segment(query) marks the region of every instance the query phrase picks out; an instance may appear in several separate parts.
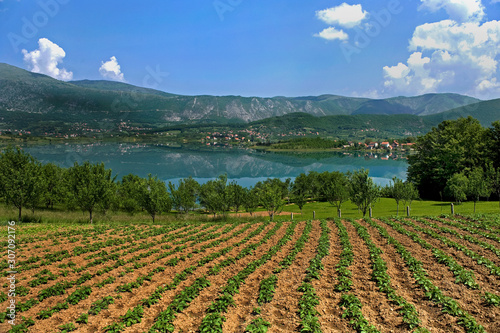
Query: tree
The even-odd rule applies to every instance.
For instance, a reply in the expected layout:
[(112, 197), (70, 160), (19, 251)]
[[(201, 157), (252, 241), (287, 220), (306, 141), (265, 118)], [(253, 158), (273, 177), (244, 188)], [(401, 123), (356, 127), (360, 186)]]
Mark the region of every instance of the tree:
[(245, 195), (245, 200), (243, 205), (245, 209), (246, 212), (250, 213), (251, 217), (259, 205), (260, 201), (258, 190), (254, 188), (250, 188), (252, 189), (245, 189), (246, 194)]
[(228, 195), (231, 200), (231, 205), (234, 209), (235, 212), (238, 212), (243, 205), (246, 199), (246, 193), (245, 188), (233, 181), (228, 186)]
[(174, 207), (179, 211), (181, 211), (187, 214), (196, 207), (197, 198), (200, 188), (199, 183), (191, 177), (180, 179), (177, 189), (170, 181), (168, 184)]
[(499, 150), (500, 144), (500, 122), (498, 120), (492, 123), (492, 127), (488, 129), (488, 138), (487, 143), (488, 141), (489, 155), (491, 160), (492, 160), (494, 168), (499, 169), (500, 167), (500, 148)]
[(360, 170), (348, 173), (349, 180), (351, 185), (350, 187), (351, 191), (350, 194), (351, 200), (361, 211), (364, 217), (368, 208), (373, 205), (379, 199), (381, 190), (379, 186), (373, 183), (373, 181), (368, 175), (369, 171), (364, 169), (360, 169)]
[(349, 190), (349, 180), (345, 174), (337, 171), (331, 172), (325, 172), (321, 174), (322, 180), (322, 186), (321, 191), (323, 196), (328, 202), (336, 207), (338, 212), (340, 211), (342, 204), (349, 199), (350, 195)]
[(0, 153), (0, 191), (7, 204), (11, 204), (18, 209), (18, 220), (20, 221), (22, 217), (22, 208), (27, 207), (34, 208), (40, 199), (42, 194), (41, 179), (41, 166), (39, 162), (29, 154), (18, 148), (9, 148)]
[(122, 177), (122, 181), (118, 185), (118, 189), (117, 194), (119, 199), (120, 205), (125, 211), (132, 215), (141, 208), (144, 209), (146, 208), (141, 207), (140, 201), (141, 191), (141, 183), (142, 179), (138, 176), (133, 174), (129, 174)]
[(399, 202), (402, 201), (405, 193), (405, 187), (404, 182), (396, 177), (393, 177), (392, 182), (390, 189), (390, 193), (392, 198), (396, 200), (397, 206), (397, 217), (399, 214)]
[(487, 178), (491, 188), (491, 193), (495, 193), (499, 199), (499, 206), (500, 204), (500, 168), (495, 168), (491, 162), (487, 167), (485, 175)]
[(487, 132), (476, 119), (469, 117), (456, 120), (450, 120), (444, 121), (425, 135), (418, 138), (415, 146), (416, 154), (408, 157), (408, 180), (416, 184), (421, 197), (439, 199), (439, 192), (443, 190), (446, 186), (448, 181), (454, 174), (459, 173), (466, 169), (471, 169), (475, 167), (486, 167), (488, 158), (487, 141)]
[(309, 182), (309, 177), (303, 173), (296, 177), (294, 183), (293, 181), (292, 187), (291, 194), (293, 202), (298, 206), (302, 215), (302, 210), (304, 206), (307, 202), (307, 200), (310, 195), (311, 189), (311, 185)]
[(492, 188), (482, 168), (475, 168), (470, 171), (468, 178), (468, 182), (467, 193), (472, 199), (474, 203), (474, 214), (476, 211), (476, 204), (478, 200), (479, 202), (480, 197), (489, 197), (492, 191)]
[(152, 177), (150, 173), (147, 179), (144, 179), (140, 182), (139, 201), (141, 205), (151, 216), (154, 224), (156, 215), (161, 213), (170, 211), (172, 204), (169, 194), (166, 187), (165, 183), (156, 177)]
[(232, 201), (231, 192), (227, 184), (227, 175), (220, 175), (217, 179), (208, 181), (200, 187), (200, 191), (199, 195), (200, 199), (200, 203), (210, 212), (214, 214), (214, 218), (216, 213), (220, 213), (224, 214), (229, 211), (232, 205)]
[(404, 181), (403, 194), (402, 199), (404, 203), (405, 206), (411, 206), (412, 201), (417, 199), (419, 198), (419, 194), (417, 189), (415, 185), (411, 182), (410, 181), (406, 181), (405, 183)]
[(52, 163), (48, 163), (42, 166), (41, 174), (43, 187), (43, 200), (46, 208), (53, 207), (55, 203), (63, 201), (64, 193), (64, 186), (63, 182), (65, 170), (58, 166)]
[(96, 164), (92, 164), (87, 161), (80, 165), (76, 161), (74, 165), (68, 169), (66, 182), (68, 189), (69, 201), (83, 210), (89, 213), (89, 217), (90, 223), (93, 223), (93, 212), (98, 208), (106, 209), (110, 204), (115, 194), (115, 179), (112, 175), (111, 169), (105, 169), (104, 163)]
[(448, 181), (445, 190), (450, 196), (454, 198), (456, 203), (460, 203), (467, 199), (467, 194), (469, 179), (462, 173), (455, 173)]
[(268, 213), (272, 222), (274, 215), (278, 214), (283, 210), (284, 202), (282, 196), (282, 187), (276, 182), (266, 182), (259, 184), (258, 182), (255, 187), (258, 189), (258, 195), (260, 199), (260, 203)]

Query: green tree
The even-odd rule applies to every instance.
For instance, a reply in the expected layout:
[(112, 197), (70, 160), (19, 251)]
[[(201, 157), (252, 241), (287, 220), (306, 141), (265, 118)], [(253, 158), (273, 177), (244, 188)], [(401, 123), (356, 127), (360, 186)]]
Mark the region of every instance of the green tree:
[(460, 203), (467, 199), (467, 192), (469, 184), (468, 178), (462, 173), (455, 173), (448, 181), (445, 190), (448, 194), (450, 196), (454, 199), (456, 203)]
[(243, 205), (246, 199), (246, 193), (245, 188), (233, 181), (228, 186), (228, 195), (231, 200), (231, 205), (234, 209), (235, 212), (238, 212)]
[(454, 120), (450, 120), (444, 121), (425, 135), (418, 138), (415, 146), (416, 154), (408, 157), (408, 180), (416, 184), (421, 197), (439, 199), (439, 192), (445, 188), (449, 179), (455, 174), (467, 169), (471, 169), (475, 167), (485, 167), (488, 161), (487, 142), (487, 131), (480, 125), (479, 121), (471, 117)]
[(176, 210), (183, 212), (187, 214), (196, 207), (197, 198), (200, 188), (199, 183), (191, 177), (187, 177), (189, 178), (180, 179), (177, 188), (174, 184), (170, 182), (168, 184), (173, 204)]
[(476, 204), (478, 200), (479, 202), (480, 197), (489, 197), (492, 191), (492, 188), (490, 184), (489, 180), (486, 176), (483, 169), (478, 167), (471, 170), (468, 176), (468, 182), (467, 193), (469, 197), (471, 197), (474, 203), (474, 214), (476, 211)]
[(250, 213), (250, 216), (253, 216), (253, 214), (259, 206), (260, 202), (259, 194), (257, 189), (253, 188), (249, 189), (245, 189), (246, 194), (245, 195), (245, 200), (243, 204), (244, 207), (246, 212)]
[(216, 213), (221, 213), (224, 215), (230, 210), (233, 202), (231, 196), (231, 192), (227, 183), (227, 175), (223, 174), (225, 175), (220, 175), (217, 179), (208, 181), (200, 187), (200, 195), (199, 193), (200, 202), (209, 212), (213, 213), (215, 218)]
[(138, 211), (142, 208), (140, 202), (141, 188), (141, 183), (142, 179), (138, 176), (133, 174), (130, 174), (123, 176), (121, 181), (118, 185), (117, 197), (118, 196), (121, 208), (127, 212), (132, 215), (137, 211)]
[(403, 194), (402, 199), (405, 206), (411, 206), (412, 201), (418, 199), (419, 197), (419, 193), (417, 188), (412, 182), (408, 181), (406, 181), (405, 183), (404, 181)]
[(64, 174), (65, 170), (58, 166), (52, 163), (48, 163), (42, 166), (41, 174), (43, 187), (43, 200), (46, 208), (53, 208), (54, 203), (58, 203), (63, 201), (64, 193)]
[(139, 200), (140, 204), (151, 216), (154, 224), (156, 215), (159, 214), (170, 211), (172, 204), (171, 200), (164, 181), (161, 180), (156, 177), (152, 177), (150, 173), (147, 178), (148, 179), (143, 179), (140, 183), (140, 189)]
[(496, 193), (497, 197), (499, 200), (499, 206), (500, 204), (500, 168), (498, 168), (494, 169), (492, 165), (490, 165), (488, 171), (488, 175), (491, 187), (492, 192)]
[(309, 178), (306, 174), (302, 173), (294, 179), (295, 180), (292, 185), (291, 196), (293, 201), (299, 208), (302, 215), (302, 210), (306, 203), (310, 195), (311, 189), (311, 185), (309, 182)]
[(260, 199), (260, 203), (268, 213), (272, 222), (275, 215), (280, 213), (284, 207), (284, 203), (282, 195), (282, 188), (278, 182), (274, 181), (266, 181), (260, 184), (257, 182), (256, 187), (258, 190), (258, 195)]
[(493, 163), (493, 167), (497, 169), (500, 168), (500, 121), (496, 121), (492, 123), (492, 127), (488, 129), (488, 140), (489, 156)]
[(348, 173), (349, 180), (351, 185), (350, 187), (351, 191), (350, 194), (351, 200), (361, 211), (364, 217), (368, 208), (374, 205), (379, 198), (381, 190), (379, 186), (373, 183), (373, 180), (369, 176), (369, 170), (361, 169), (356, 171)]
[(341, 208), (343, 203), (348, 200), (350, 196), (349, 187), (349, 180), (345, 174), (341, 172), (337, 171), (331, 172), (325, 172), (320, 175), (322, 181), (322, 185), (321, 189), (322, 195), (329, 203), (336, 207), (338, 212)]
[(41, 177), (41, 166), (39, 162), (29, 154), (18, 148), (9, 148), (0, 153), (0, 191), (7, 204), (11, 204), (18, 209), (18, 219), (21, 220), (22, 216), (22, 208), (27, 207), (31, 208), (35, 207), (42, 195)]
[(80, 166), (76, 161), (74, 165), (68, 169), (66, 183), (68, 187), (68, 193), (70, 202), (84, 211), (88, 212), (90, 223), (93, 223), (93, 213), (97, 208), (107, 209), (112, 201), (116, 193), (115, 179), (112, 175), (111, 169), (105, 169), (104, 163), (96, 164), (92, 164), (87, 161)]
[(396, 177), (393, 177), (391, 186), (390, 187), (390, 194), (392, 198), (396, 201), (397, 207), (397, 217), (399, 214), (399, 204), (401, 200), (402, 202), (405, 192), (405, 186), (404, 182)]

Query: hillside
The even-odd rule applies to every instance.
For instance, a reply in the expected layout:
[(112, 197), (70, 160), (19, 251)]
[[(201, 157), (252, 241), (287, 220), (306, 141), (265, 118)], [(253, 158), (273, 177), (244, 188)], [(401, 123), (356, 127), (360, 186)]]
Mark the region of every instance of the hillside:
[(460, 117), (466, 117), (470, 115), (479, 120), (482, 126), (489, 127), (491, 123), (495, 121), (500, 120), (500, 99), (493, 99), (495, 100), (484, 101), (466, 106), (456, 108), (442, 113), (429, 116), (425, 117), (433, 123), (439, 123), (445, 120), (452, 120), (456, 119)]
[(32, 73), (16, 67), (0, 63), (0, 107), (2, 128), (26, 128), (34, 130), (57, 128), (64, 129), (68, 124), (85, 123), (106, 128), (114, 128), (120, 121), (155, 128), (178, 123), (198, 123), (219, 124), (241, 122), (250, 122), (293, 113), (305, 113), (316, 116), (350, 115), (371, 114), (404, 114), (421, 115), (438, 113), (479, 101), (470, 97), (452, 94), (432, 94), (414, 97), (398, 97), (381, 100), (376, 100), (329, 95), (298, 97), (291, 98), (285, 97), (266, 98), (233, 96), (183, 96), (135, 86), (124, 83), (99, 80), (95, 81), (90, 80), (63, 82), (44, 75)]

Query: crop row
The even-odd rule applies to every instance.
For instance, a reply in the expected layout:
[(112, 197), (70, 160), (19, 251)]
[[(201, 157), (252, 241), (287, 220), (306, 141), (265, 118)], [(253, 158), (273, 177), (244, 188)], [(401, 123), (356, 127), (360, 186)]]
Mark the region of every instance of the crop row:
[[(370, 225), (378, 230), (382, 237), (386, 238), (389, 244), (393, 245), (405, 263), (409, 270), (412, 274), (417, 284), (423, 291), (426, 297), (437, 305), (440, 306), (443, 313), (447, 313), (458, 318), (458, 324), (464, 328), (468, 332), (474, 333), (479, 332), (485, 332), (483, 327), (477, 323), (474, 317), (461, 308), (459, 304), (452, 298), (444, 295), (440, 289), (432, 283), (432, 281), (428, 278), (428, 274), (424, 268), (421, 262), (414, 258), (410, 251), (389, 234), (384, 228), (372, 220), (366, 220)], [(388, 219), (383, 222), (389, 223)]]
[(338, 229), (338, 233), (342, 250), (339, 262), (336, 269), (338, 274), (338, 282), (334, 289), (339, 292), (342, 292), (341, 299), (339, 304), (344, 310), (341, 318), (347, 318), (349, 322), (357, 332), (364, 333), (375, 333), (379, 331), (367, 321), (362, 312), (362, 303), (354, 294), (346, 292), (351, 290), (353, 283), (351, 279), (353, 273), (349, 270), (354, 258), (354, 253), (350, 242), (348, 233), (346, 228), (342, 223), (340, 219), (334, 219), (335, 223)]

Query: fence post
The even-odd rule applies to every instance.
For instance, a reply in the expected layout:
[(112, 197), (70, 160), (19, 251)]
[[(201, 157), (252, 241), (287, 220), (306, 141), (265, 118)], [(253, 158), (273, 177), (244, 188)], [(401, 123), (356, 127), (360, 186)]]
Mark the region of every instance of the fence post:
[(313, 211), (313, 219), (315, 219), (315, 211)]
[(372, 218), (372, 207), (370, 207), (369, 210), (369, 217)]
[(338, 217), (341, 218), (341, 209), (339, 209), (338, 212)]
[(410, 217), (410, 208), (411, 207), (407, 206), (407, 216)]
[(293, 211), (291, 214), (291, 219), (293, 222)]
[(455, 204), (451, 203), (451, 214), (454, 215), (455, 214), (454, 211), (454, 205)]

